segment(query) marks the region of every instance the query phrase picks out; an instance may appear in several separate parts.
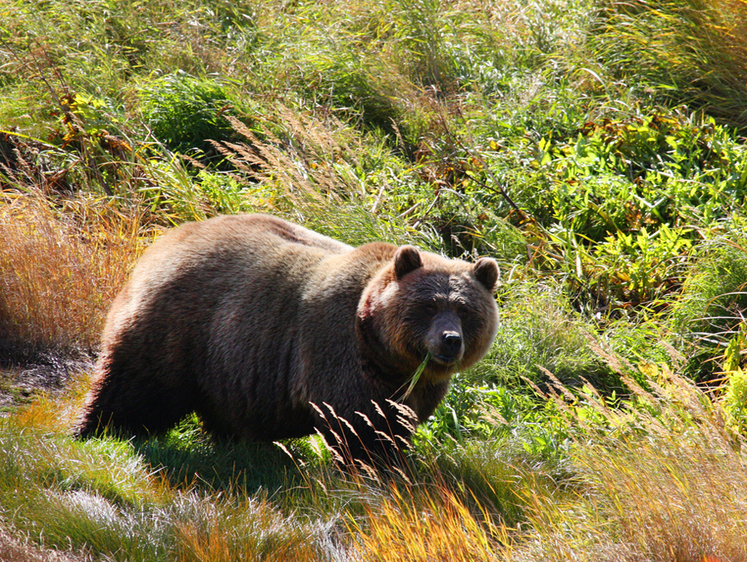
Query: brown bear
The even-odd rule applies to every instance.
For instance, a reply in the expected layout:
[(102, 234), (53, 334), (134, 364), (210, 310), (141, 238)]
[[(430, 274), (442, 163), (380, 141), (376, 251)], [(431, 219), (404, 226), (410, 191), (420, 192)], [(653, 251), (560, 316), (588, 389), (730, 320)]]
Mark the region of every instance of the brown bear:
[[(297, 437), (319, 431), (346, 461), (370, 459), (389, 462), (402, 441), (406, 441), (413, 429), (401, 405), (411, 408), (418, 423), (428, 419), (444, 396), (453, 372), (472, 366), (485, 355), (495, 336), (498, 312), (493, 294), (499, 273), (495, 260), (479, 258), (474, 265), (405, 246), (374, 242), (355, 248), (269, 215), (238, 215), (188, 223), (167, 233), (145, 252), (108, 313), (97, 370), (77, 432), (81, 436), (96, 434), (106, 427), (135, 434), (162, 433), (192, 411), (197, 412), (207, 430), (218, 436), (267, 441)], [(423, 367), (413, 388), (408, 388), (419, 367)]]

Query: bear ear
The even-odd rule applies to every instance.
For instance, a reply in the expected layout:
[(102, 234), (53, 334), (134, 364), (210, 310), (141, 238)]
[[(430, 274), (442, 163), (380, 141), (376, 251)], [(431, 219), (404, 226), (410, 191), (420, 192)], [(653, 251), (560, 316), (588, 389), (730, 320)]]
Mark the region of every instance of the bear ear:
[(479, 258), (474, 266), (474, 275), (491, 293), (495, 291), (497, 287), (497, 283), (499, 276), (499, 269), (495, 260), (491, 258)]
[(422, 263), (421, 257), (418, 249), (413, 246), (406, 245), (398, 248), (394, 255), (394, 269), (396, 278), (400, 279), (409, 273), (421, 267)]

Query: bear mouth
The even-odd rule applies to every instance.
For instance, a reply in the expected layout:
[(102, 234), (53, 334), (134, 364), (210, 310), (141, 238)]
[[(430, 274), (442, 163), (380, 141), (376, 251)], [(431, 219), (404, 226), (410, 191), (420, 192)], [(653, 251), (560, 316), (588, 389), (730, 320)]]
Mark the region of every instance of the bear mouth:
[(458, 363), (462, 356), (439, 355), (435, 354), (431, 356), (433, 360), (438, 363), (445, 366), (452, 366)]

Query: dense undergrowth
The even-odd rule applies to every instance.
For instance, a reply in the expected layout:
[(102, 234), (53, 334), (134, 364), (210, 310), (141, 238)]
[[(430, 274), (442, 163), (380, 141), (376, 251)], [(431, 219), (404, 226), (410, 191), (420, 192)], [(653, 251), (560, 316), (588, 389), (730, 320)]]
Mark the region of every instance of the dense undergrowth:
[(483, 363), (456, 378), (446, 401), (415, 436), (410, 474), (384, 480), (370, 473), (340, 475), (314, 438), (276, 445), (214, 444), (191, 418), (167, 436), (134, 442), (111, 438), (77, 443), (67, 436), (89, 372), (61, 396), (39, 398), (0, 421), (0, 522), (9, 533), (86, 559), (169, 560), (747, 560), (744, 437), (747, 426), (747, 377), (744, 372), (747, 265), (747, 40), (747, 5), (741, 0), (659, 2), (596, 0), (262, 2), (211, 0), (125, 2), (0, 0), (0, 365), (42, 355), (94, 354), (106, 309), (142, 250), (168, 226), (225, 213), (270, 211), (355, 245), (373, 239), (413, 244), (454, 257), (494, 256), (501, 264), (501, 323), (495, 344)]

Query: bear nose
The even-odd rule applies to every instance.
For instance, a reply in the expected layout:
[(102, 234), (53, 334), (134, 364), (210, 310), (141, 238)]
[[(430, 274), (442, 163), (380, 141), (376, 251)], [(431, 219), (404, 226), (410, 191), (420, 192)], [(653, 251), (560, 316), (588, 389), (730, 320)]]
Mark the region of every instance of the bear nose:
[(456, 332), (447, 331), (442, 334), (442, 340), (444, 355), (452, 356), (456, 356), (460, 353), (462, 344), (462, 336)]

